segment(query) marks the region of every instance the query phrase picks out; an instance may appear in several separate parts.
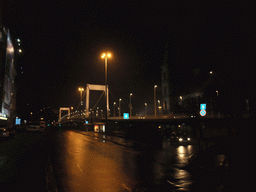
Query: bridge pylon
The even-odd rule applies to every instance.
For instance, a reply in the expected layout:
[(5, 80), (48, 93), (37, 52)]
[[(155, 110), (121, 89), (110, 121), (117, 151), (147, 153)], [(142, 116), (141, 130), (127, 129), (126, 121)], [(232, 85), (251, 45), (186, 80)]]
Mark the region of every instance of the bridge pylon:
[(91, 84), (87, 84), (86, 87), (86, 110), (85, 117), (88, 118), (89, 118), (89, 100), (90, 90), (102, 91), (106, 92), (107, 100), (107, 116), (109, 116), (109, 92), (108, 85), (99, 85)]

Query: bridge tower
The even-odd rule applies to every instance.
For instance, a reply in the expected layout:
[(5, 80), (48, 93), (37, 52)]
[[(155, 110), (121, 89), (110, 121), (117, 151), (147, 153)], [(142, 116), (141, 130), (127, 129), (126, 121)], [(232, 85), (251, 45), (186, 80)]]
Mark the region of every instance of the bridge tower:
[(86, 87), (86, 112), (85, 114), (86, 118), (89, 118), (89, 100), (90, 90), (103, 91), (105, 92), (106, 90), (107, 100), (107, 118), (109, 115), (109, 90), (107, 85), (101, 85), (87, 84)]

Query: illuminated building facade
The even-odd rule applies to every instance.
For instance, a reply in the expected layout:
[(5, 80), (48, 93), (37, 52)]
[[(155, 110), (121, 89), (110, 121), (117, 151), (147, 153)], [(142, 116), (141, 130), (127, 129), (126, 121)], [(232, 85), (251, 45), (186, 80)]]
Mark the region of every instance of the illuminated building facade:
[(0, 119), (3, 123), (3, 121), (7, 121), (8, 122), (8, 126), (13, 126), (15, 118), (16, 102), (16, 87), (15, 82), (16, 72), (14, 60), (15, 51), (13, 42), (11, 38), (10, 31), (10, 30), (0, 25), (0, 79)]

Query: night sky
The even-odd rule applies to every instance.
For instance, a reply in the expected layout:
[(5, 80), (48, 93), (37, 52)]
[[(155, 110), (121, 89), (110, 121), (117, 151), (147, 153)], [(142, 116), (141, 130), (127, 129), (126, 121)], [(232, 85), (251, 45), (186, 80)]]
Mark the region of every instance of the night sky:
[[(241, 92), (250, 98), (255, 85), (255, 16), (253, 12), (256, 4), (252, 1), (220, 1), (195, 3), (194, 1), (106, 1), (94, 3), (89, 1), (5, 1), (2, 3), (3, 23), (15, 32), (15, 36), (21, 39), (22, 54), (18, 56), (17, 61), (18, 66), (23, 68), (23, 74), (18, 76), (18, 92), (17, 107), (20, 113), (29, 105), (29, 110), (36, 110), (50, 106), (55, 109), (72, 106), (77, 107), (80, 99), (79, 86), (85, 87), (86, 84), (104, 84), (104, 60), (100, 58), (103, 52), (111, 52), (112, 58), (108, 60), (108, 82), (110, 90), (110, 107), (122, 97), (123, 112), (128, 112), (129, 93), (133, 93), (132, 101), (134, 109), (138, 114), (144, 107), (146, 101), (149, 107), (153, 105), (154, 84), (160, 87), (161, 77), (161, 66), (163, 62), (166, 44), (168, 41), (170, 66), (180, 77), (180, 86), (185, 85), (192, 69), (199, 67), (206, 71), (213, 70), (234, 86), (237, 92)], [(94, 92), (91, 105), (93, 105), (101, 94)], [(160, 98), (160, 89), (158, 89), (156, 97)]]

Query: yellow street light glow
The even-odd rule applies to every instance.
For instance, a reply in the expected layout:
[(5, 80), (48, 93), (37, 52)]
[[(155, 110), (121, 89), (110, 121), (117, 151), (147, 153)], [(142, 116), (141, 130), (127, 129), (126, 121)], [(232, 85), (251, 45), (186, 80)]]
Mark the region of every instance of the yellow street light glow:
[(156, 88), (157, 86), (158, 85), (153, 86)]
[(110, 59), (111, 55), (110, 53), (107, 54), (103, 53), (101, 57), (103, 58), (108, 57), (109, 57)]
[(121, 101), (121, 98), (118, 100)]

